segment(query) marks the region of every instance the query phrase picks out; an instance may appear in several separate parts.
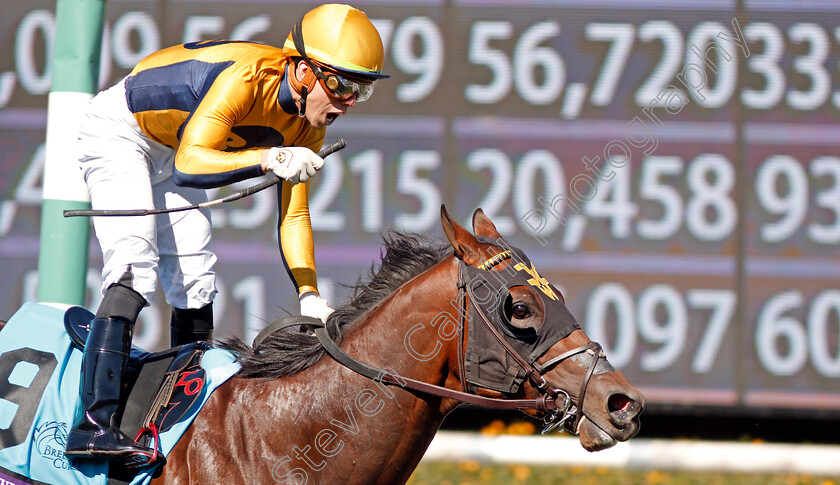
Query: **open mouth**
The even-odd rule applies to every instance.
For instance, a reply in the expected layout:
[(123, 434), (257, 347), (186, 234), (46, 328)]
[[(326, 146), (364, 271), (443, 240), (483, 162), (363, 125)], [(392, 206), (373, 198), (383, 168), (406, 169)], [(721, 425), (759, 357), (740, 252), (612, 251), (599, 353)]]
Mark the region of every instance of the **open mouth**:
[(598, 451), (612, 447), (617, 443), (617, 440), (600, 427), (584, 416), (578, 424), (577, 433), (582, 446), (588, 451)]
[(340, 115), (339, 113), (328, 113), (326, 116), (326, 124), (329, 125), (333, 123)]
[[(612, 447), (619, 441), (625, 441), (636, 435), (639, 429), (638, 418), (638, 412), (630, 412), (632, 405), (627, 403), (625, 398), (618, 397), (610, 400), (609, 406), (611, 410), (610, 419), (604, 423), (597, 423), (585, 415), (576, 423), (572, 423), (571, 420), (566, 422), (565, 429), (571, 433), (578, 435), (582, 446), (589, 451), (597, 451)], [(608, 423), (614, 418), (621, 423), (612, 423), (617, 425), (623, 423), (619, 427), (615, 428)], [(576, 409), (573, 405), (569, 412), (575, 413)]]

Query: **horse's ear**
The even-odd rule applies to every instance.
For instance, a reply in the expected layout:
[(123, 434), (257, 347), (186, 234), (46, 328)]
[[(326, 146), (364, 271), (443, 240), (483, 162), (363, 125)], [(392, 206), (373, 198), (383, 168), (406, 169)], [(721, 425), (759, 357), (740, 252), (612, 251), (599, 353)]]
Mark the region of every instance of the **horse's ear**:
[(443, 230), (448, 240), (453, 247), (456, 255), (472, 266), (478, 264), (482, 261), (482, 256), (480, 250), (480, 244), (475, 237), (451, 218), (443, 204), (441, 206), (441, 221)]
[(473, 214), (472, 220), (473, 228), (473, 232), (477, 235), (481, 235), (496, 239), (500, 239), (501, 237), (492, 221), (486, 215), (481, 208), (477, 208)]

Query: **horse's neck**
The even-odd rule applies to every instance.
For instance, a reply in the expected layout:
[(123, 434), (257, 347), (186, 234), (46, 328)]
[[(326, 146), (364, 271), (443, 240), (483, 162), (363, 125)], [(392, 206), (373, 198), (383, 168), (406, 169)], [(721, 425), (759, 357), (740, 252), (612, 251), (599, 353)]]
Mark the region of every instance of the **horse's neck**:
[[(234, 469), (222, 469), (222, 465), (170, 468), (162, 478), (167, 483), (182, 483), (174, 477), (188, 474), (190, 484), (246, 477), (248, 483), (300, 482), (301, 477), (308, 477), (309, 483), (331, 483), (340, 477), (353, 484), (384, 483), (404, 483), (420, 460), (445, 416), (455, 406), (453, 402), (376, 382), (353, 372), (327, 355), (302, 373), (271, 381), (256, 379), (234, 379), (217, 390), (188, 433), (189, 438), (173, 457), (173, 462), (187, 463), (205, 456), (238, 456)], [(443, 312), (458, 313), (451, 310), (450, 301), (457, 298), (457, 267), (442, 263), (406, 284), (378, 306), (367, 313), (345, 333), (341, 348), (359, 361), (384, 369), (396, 376), (457, 388), (457, 339), (440, 339), (436, 318)], [(190, 451), (206, 448), (204, 455)]]
[[(414, 469), (446, 415), (456, 405), (453, 401), (408, 391), (395, 386), (388, 386), (359, 375), (326, 355), (309, 371), (299, 375), (299, 379), (306, 376), (310, 386), (320, 387), (317, 393), (330, 398), (310, 399), (310, 415), (317, 416), (316, 421), (335, 432), (343, 441), (349, 452), (379, 457), (378, 469), (389, 476), (378, 476), (375, 481), (400, 481), (400, 470)], [(440, 312), (457, 313), (447, 308), (451, 299), (457, 299), (457, 289), (449, 268), (444, 264), (416, 278), (361, 318), (345, 335), (341, 345), (343, 350), (361, 362), (377, 367), (399, 378), (409, 378), (431, 384), (452, 387), (453, 376), (458, 376), (456, 359), (454, 372), (451, 366), (458, 347), (455, 339), (442, 340), (438, 333)]]
[(459, 316), (457, 283), (457, 265), (453, 265), (450, 260), (445, 260), (402, 286), (375, 308), (366, 313), (352, 328), (342, 345), (353, 355), (369, 364), (394, 372), (398, 375), (436, 385), (445, 385), (457, 360), (457, 341), (452, 334), (460, 323)]

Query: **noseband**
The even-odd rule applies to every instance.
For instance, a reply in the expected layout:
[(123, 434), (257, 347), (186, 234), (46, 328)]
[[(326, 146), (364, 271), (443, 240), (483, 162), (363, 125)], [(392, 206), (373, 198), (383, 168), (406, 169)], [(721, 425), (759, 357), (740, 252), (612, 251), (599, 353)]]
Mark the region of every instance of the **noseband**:
[[(307, 326), (314, 329), (314, 334), (330, 356), (346, 367), (374, 381), (469, 404), (498, 409), (533, 410), (539, 414), (545, 425), (541, 433), (546, 434), (557, 428), (568, 424), (570, 429), (576, 432), (583, 416), (583, 404), (588, 385), (597, 368), (599, 373), (614, 370), (607, 361), (601, 346), (595, 342), (570, 350), (542, 364), (530, 363), (515, 349), (509, 344), (478, 303), (464, 275), (463, 267), (465, 263), (461, 260), (458, 285), (459, 289), (458, 304), (461, 308), (457, 336), (458, 340), (459, 370), (463, 389), (459, 391), (397, 375), (393, 370), (374, 367), (357, 360), (342, 350), (330, 337), (325, 325), (320, 320), (304, 317), (290, 318), (264, 329), (253, 343), (255, 348), (266, 335), (288, 327)], [(463, 334), (469, 309), (475, 315), (504, 350), (525, 373), (526, 377), (538, 391), (538, 397), (534, 399), (506, 399), (486, 397), (467, 392), (467, 380), (464, 361)], [(573, 402), (568, 392), (553, 385), (545, 379), (544, 374), (566, 359), (587, 353), (592, 357), (588, 362), (587, 371), (581, 384), (577, 406)], [(479, 265), (479, 269), (488, 269), (510, 257), (508, 253), (493, 257)]]

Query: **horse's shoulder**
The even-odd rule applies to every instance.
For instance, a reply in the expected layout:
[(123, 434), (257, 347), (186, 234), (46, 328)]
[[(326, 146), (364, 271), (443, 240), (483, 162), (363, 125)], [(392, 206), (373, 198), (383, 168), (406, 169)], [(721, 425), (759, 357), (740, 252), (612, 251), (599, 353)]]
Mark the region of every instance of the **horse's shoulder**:
[(238, 377), (235, 375), (224, 382), (218, 385), (201, 408), (201, 412), (196, 417), (196, 419), (204, 419), (209, 417), (211, 421), (221, 415), (220, 413), (229, 412), (238, 408), (248, 410), (251, 401), (255, 399), (254, 391), (248, 385), (250, 381), (259, 381), (256, 379), (250, 379)]

